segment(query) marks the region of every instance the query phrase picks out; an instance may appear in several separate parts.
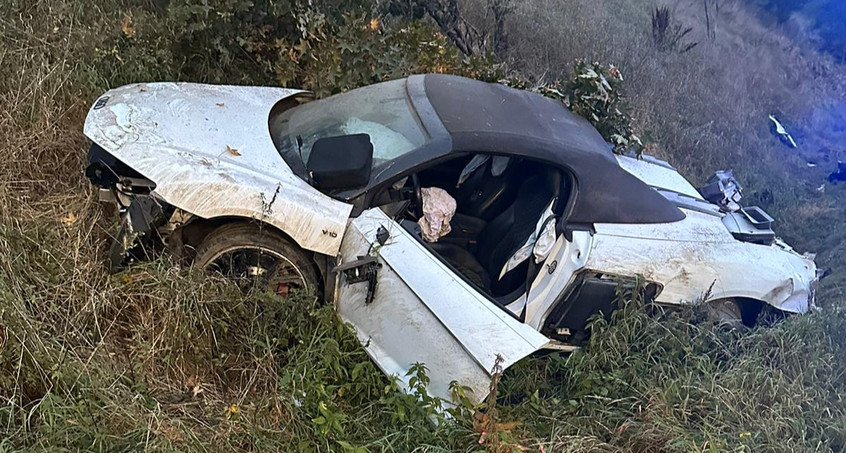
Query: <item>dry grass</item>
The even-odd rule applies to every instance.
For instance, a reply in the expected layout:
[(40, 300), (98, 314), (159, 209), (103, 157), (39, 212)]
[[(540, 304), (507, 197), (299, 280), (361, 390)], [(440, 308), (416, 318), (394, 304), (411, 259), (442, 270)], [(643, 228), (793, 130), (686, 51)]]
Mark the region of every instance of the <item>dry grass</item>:
[[(669, 160), (696, 183), (701, 183), (716, 170), (731, 167), (745, 188), (746, 203), (767, 208), (778, 221), (777, 232), (800, 250), (819, 253), (817, 263), (824, 268), (844, 269), (846, 249), (843, 238), (843, 188), (827, 184), (827, 175), (836, 168), (837, 160), (846, 160), (846, 132), (842, 127), (846, 81), (841, 67), (829, 57), (816, 52), (806, 43), (796, 42), (761, 24), (742, 1), (719, 1), (719, 11), (709, 10), (714, 39), (708, 39), (702, 1), (684, 0), (668, 3), (613, 0), (559, 2), (552, 0), (531, 0), (513, 3), (515, 8), (509, 19), (510, 67), (528, 76), (547, 79), (565, 76), (578, 58), (620, 65), (625, 79), (624, 87), (640, 130), (652, 139), (651, 153)], [(686, 53), (662, 51), (651, 39), (651, 9), (662, 4), (670, 4), (673, 20), (693, 30), (685, 39), (700, 44)], [(776, 113), (799, 139), (800, 150), (788, 149), (769, 132), (768, 114)], [(840, 299), (843, 294), (836, 286), (846, 283), (846, 273), (840, 272), (824, 285), (823, 293)], [(482, 0), (466, 0), (463, 5), (476, 13), (472, 15), (480, 26), (485, 23)], [(810, 160), (819, 165), (811, 169), (806, 162)], [(825, 183), (825, 194), (816, 190)]]
[[(281, 305), (259, 295), (245, 296), (230, 286), (195, 273), (184, 273), (165, 260), (139, 266), (119, 276), (109, 276), (103, 264), (109, 233), (115, 230), (113, 214), (97, 204), (82, 171), (87, 144), (80, 127), (92, 99), (107, 86), (96, 65), (99, 46), (118, 31), (127, 4), (35, 1), (0, 5), (0, 144), (4, 157), (0, 162), (0, 404), (0, 449), (119, 451), (191, 449), (236, 450), (262, 449), (316, 451), (339, 447), (339, 437), (355, 443), (382, 438), (380, 431), (391, 419), (391, 403), (378, 400), (388, 382), (369, 361), (352, 334), (340, 326), (330, 307), (319, 307), (314, 299), (300, 298)], [(351, 419), (345, 435), (320, 432), (311, 420), (321, 414), (319, 407)], [(407, 425), (399, 433), (431, 432), (426, 418), (410, 413)], [(385, 446), (403, 449), (406, 437), (380, 439)], [(368, 423), (359, 427), (352, 424), (357, 417), (368, 417)], [(436, 439), (420, 433), (414, 439)]]
[[(161, 67), (120, 73), (99, 60), (129, 9), (149, 6), (147, 1), (12, 1), (0, 5), (0, 450), (52, 451), (471, 451), (480, 445), (467, 422), (434, 427), (427, 422), (430, 414), (391, 390), (388, 383), (329, 309), (306, 297), (281, 304), (259, 295), (244, 295), (225, 284), (179, 269), (164, 259), (110, 277), (101, 262), (114, 224), (111, 214), (95, 202), (81, 169), (87, 144), (80, 129), (88, 104), (110, 85), (128, 77), (161, 79)], [(741, 336), (696, 324), (696, 313), (659, 321), (632, 307), (611, 326), (601, 326), (588, 350), (567, 358), (555, 355), (526, 361), (504, 377), (499, 406), (503, 445), (518, 444), (540, 451), (836, 451), (846, 445), (843, 312), (795, 319)], [(512, 20), (512, 64), (529, 74), (564, 74), (577, 56), (623, 64), (627, 87), (640, 120), (653, 131), (661, 152), (697, 179), (728, 163), (748, 177), (753, 191), (769, 186), (788, 238), (835, 255), (846, 239), (837, 212), (843, 188), (832, 188), (824, 196), (808, 194), (815, 175), (779, 187), (772, 183), (797, 170), (798, 160), (773, 143), (762, 124), (762, 112), (777, 107), (787, 112), (815, 109), (833, 88), (810, 88), (796, 66), (811, 67), (812, 80), (829, 80), (834, 68), (816, 57), (795, 64), (785, 77), (764, 77), (763, 67), (770, 70), (797, 56), (791, 45), (762, 28), (731, 31), (743, 13), (721, 22), (716, 43), (698, 46), (686, 55), (660, 54), (648, 44), (649, 4), (607, 0), (521, 3)], [(340, 430), (315, 421), (337, 418)], [(812, 232), (828, 221), (827, 236)], [(760, 75), (742, 69), (759, 64)], [(781, 93), (791, 87), (797, 96)]]

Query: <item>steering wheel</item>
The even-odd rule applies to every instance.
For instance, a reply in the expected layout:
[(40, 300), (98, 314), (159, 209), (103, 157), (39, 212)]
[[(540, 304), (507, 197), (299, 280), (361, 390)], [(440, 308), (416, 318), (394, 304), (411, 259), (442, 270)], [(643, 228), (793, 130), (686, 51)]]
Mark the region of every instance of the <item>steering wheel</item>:
[(421, 218), (423, 215), (422, 190), (420, 184), (419, 179), (417, 174), (411, 175), (412, 189), (412, 199), (414, 206), (414, 213), (417, 218)]

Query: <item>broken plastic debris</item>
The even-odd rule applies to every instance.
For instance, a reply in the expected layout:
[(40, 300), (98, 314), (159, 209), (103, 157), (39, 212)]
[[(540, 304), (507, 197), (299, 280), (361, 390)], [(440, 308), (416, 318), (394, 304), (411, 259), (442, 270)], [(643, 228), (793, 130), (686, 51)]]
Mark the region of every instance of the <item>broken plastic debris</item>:
[(779, 136), (779, 138), (784, 144), (793, 148), (798, 148), (797, 144), (792, 137), (787, 131), (785, 127), (778, 121), (774, 115), (769, 115), (769, 119), (773, 124), (773, 132)]
[(450, 222), (456, 212), (457, 204), (455, 200), (445, 190), (435, 187), (421, 189), (423, 217), (418, 220), (422, 235), (425, 240), (431, 243), (437, 242), (438, 239), (448, 234), (451, 230)]
[(732, 170), (727, 170), (723, 171), (718, 171), (707, 180), (705, 186), (698, 189), (703, 198), (721, 207), (721, 209), (727, 212), (732, 212), (737, 211), (741, 207), (739, 203), (742, 197), (742, 188), (738, 182), (733, 177)]

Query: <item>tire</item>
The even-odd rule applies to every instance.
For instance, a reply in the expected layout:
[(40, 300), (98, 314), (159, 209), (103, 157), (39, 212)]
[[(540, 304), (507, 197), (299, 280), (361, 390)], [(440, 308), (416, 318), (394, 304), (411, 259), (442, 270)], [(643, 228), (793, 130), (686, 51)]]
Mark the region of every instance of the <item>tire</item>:
[(312, 259), (298, 246), (269, 228), (261, 228), (257, 225), (248, 223), (232, 223), (218, 227), (206, 236), (198, 246), (194, 265), (212, 273), (216, 273), (234, 281), (246, 291), (256, 289), (268, 291), (286, 298), (292, 290), (315, 294), (319, 292), (319, 277)]
[(723, 299), (712, 301), (707, 303), (707, 313), (708, 321), (717, 324), (725, 325), (734, 328), (739, 328), (744, 326), (742, 308), (739, 302), (734, 299)]

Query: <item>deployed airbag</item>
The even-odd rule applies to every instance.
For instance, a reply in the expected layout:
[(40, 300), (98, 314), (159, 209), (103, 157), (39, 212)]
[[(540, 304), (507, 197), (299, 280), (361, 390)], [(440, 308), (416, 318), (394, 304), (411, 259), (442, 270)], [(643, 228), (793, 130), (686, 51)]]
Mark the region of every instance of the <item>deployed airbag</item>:
[(433, 243), (438, 241), (438, 239), (450, 233), (451, 229), (450, 222), (455, 214), (457, 206), (456, 200), (444, 190), (436, 187), (421, 189), (423, 216), (418, 221), (423, 238), (428, 242)]
[(498, 278), (501, 280), (506, 274), (528, 259), (530, 256), (534, 255), (536, 265), (545, 260), (551, 251), (556, 240), (555, 221), (555, 217), (552, 208), (556, 198), (552, 199), (547, 206), (537, 222), (535, 230), (522, 246), (510, 257), (501, 270)]

